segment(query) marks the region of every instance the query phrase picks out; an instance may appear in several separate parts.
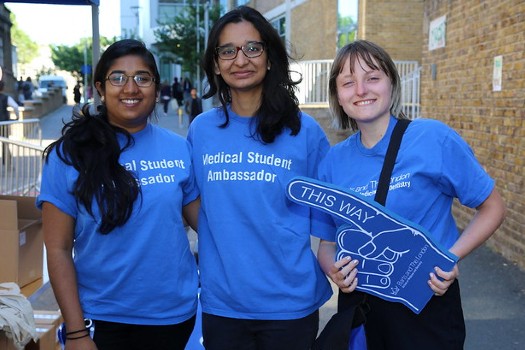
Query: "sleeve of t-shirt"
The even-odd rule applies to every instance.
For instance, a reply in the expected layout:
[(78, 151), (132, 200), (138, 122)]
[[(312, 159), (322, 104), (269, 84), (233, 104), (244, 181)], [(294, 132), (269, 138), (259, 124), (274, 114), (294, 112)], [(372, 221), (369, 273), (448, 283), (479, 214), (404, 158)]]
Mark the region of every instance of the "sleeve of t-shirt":
[(194, 169), (191, 156), (192, 152), (191, 144), (187, 140), (186, 143), (187, 151), (189, 155), (188, 159), (189, 165), (189, 175), (186, 181), (182, 184), (183, 196), (183, 206), (184, 206), (195, 200), (200, 194), (200, 192), (196, 184), (195, 178)]
[[(336, 225), (333, 218), (330, 214), (315, 209), (311, 209), (312, 213), (311, 228), (312, 235), (327, 241), (336, 242)], [(316, 178), (321, 181), (326, 182), (332, 182), (327, 171), (327, 164), (329, 163), (330, 151), (328, 154), (323, 158), (319, 164), (317, 171)]]
[(311, 117), (307, 115), (303, 114), (303, 121), (309, 130), (308, 135), (308, 176), (314, 178), (317, 176), (318, 166), (321, 161), (326, 155), (330, 147), (328, 139), (324, 131), (318, 123)]
[(70, 216), (76, 219), (77, 213), (77, 206), (76, 201), (72, 193), (72, 185), (76, 179), (71, 178), (74, 172), (71, 167), (67, 165), (57, 157), (56, 150), (52, 150), (48, 158), (44, 163), (42, 174), (41, 188), (40, 193), (37, 197), (36, 202), (37, 207), (41, 209), (43, 202), (48, 202), (54, 205), (60, 210)]
[(442, 175), (439, 181), (439, 185), (444, 193), (457, 198), (464, 205), (468, 207), (475, 208), (484, 202), (488, 197), (492, 191), (495, 185), (494, 181), (488, 174), (475, 156), (473, 151), (466, 141), (462, 139), (458, 133), (449, 127), (442, 146)]
[(12, 107), (17, 118), (19, 117), (19, 107), (15, 100), (10, 96), (8, 96), (7, 102), (8, 106)]

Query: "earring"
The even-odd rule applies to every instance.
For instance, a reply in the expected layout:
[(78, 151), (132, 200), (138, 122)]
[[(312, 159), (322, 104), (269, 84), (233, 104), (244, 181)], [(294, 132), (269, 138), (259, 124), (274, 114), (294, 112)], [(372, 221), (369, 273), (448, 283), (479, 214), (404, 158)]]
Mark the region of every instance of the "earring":
[(101, 103), (104, 103), (105, 101), (105, 97), (103, 96), (101, 96)]

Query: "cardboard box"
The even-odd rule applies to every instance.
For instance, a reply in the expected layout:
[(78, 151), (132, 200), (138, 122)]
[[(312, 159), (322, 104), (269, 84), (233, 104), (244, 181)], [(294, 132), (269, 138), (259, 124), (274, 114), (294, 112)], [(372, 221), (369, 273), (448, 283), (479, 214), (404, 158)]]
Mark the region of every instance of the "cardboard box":
[(38, 339), (36, 343), (32, 340), (25, 346), (25, 350), (59, 350), (60, 346), (57, 339), (56, 330), (55, 326), (49, 325), (38, 325), (37, 323), (36, 328)]
[(61, 313), (60, 311), (44, 310), (33, 310), (35, 323), (38, 328), (38, 325), (47, 325), (52, 326), (58, 329), (59, 325), (63, 322), (63, 318)]
[(38, 279), (20, 288), (21, 290), (21, 294), (25, 296), (27, 298), (29, 298), (39, 290), (44, 285), (43, 281), (43, 277)]
[(0, 330), (0, 350), (17, 350), (12, 339), (7, 338), (4, 331)]
[(38, 279), (43, 277), (43, 237), (41, 219), (41, 212), (35, 206), (35, 197), (0, 196), (0, 267), (0, 283), (5, 282), (13, 282), (22, 287)]
[[(58, 327), (63, 321), (62, 314), (58, 311), (38, 310), (34, 310), (34, 316), (36, 329), (38, 340), (36, 343), (32, 340), (25, 346), (25, 350), (60, 350), (60, 346), (56, 335)], [(0, 330), (0, 350), (16, 350), (12, 339), (7, 338), (4, 332)]]

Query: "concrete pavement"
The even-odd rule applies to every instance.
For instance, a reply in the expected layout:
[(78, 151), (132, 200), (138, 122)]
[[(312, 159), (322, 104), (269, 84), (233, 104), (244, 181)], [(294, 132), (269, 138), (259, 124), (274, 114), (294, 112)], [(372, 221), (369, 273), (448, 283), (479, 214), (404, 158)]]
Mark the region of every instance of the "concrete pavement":
[[(483, 246), (469, 256), (460, 263), (460, 274), (459, 278), (467, 330), (465, 350), (518, 350), (525, 349), (525, 271), (521, 271), (517, 266)], [(41, 125), (43, 136), (47, 143), (59, 136), (64, 121), (68, 121), (71, 116), (72, 105), (67, 105), (41, 118)], [(170, 110), (167, 116), (163, 115), (161, 105), (157, 105), (158, 124), (185, 136), (187, 131), (187, 115), (183, 119), (183, 125), (179, 125), (179, 118), (175, 111)], [(336, 309), (336, 294), (321, 308), (321, 327), (323, 327)], [(50, 289), (44, 288), (33, 302), (35, 306), (48, 307), (54, 303), (54, 298)], [(312, 247), (315, 248), (315, 239)]]

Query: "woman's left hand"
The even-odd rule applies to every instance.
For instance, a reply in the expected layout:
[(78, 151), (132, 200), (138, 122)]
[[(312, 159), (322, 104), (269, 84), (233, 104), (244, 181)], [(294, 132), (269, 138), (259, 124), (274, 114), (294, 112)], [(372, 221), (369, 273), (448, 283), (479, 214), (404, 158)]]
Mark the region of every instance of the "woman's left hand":
[(452, 270), (448, 272), (442, 270), (438, 267), (435, 267), (435, 272), (430, 273), (430, 279), (428, 283), (430, 287), (434, 292), (434, 296), (441, 296), (445, 294), (450, 286), (456, 279), (459, 275), (459, 269), (457, 263)]

